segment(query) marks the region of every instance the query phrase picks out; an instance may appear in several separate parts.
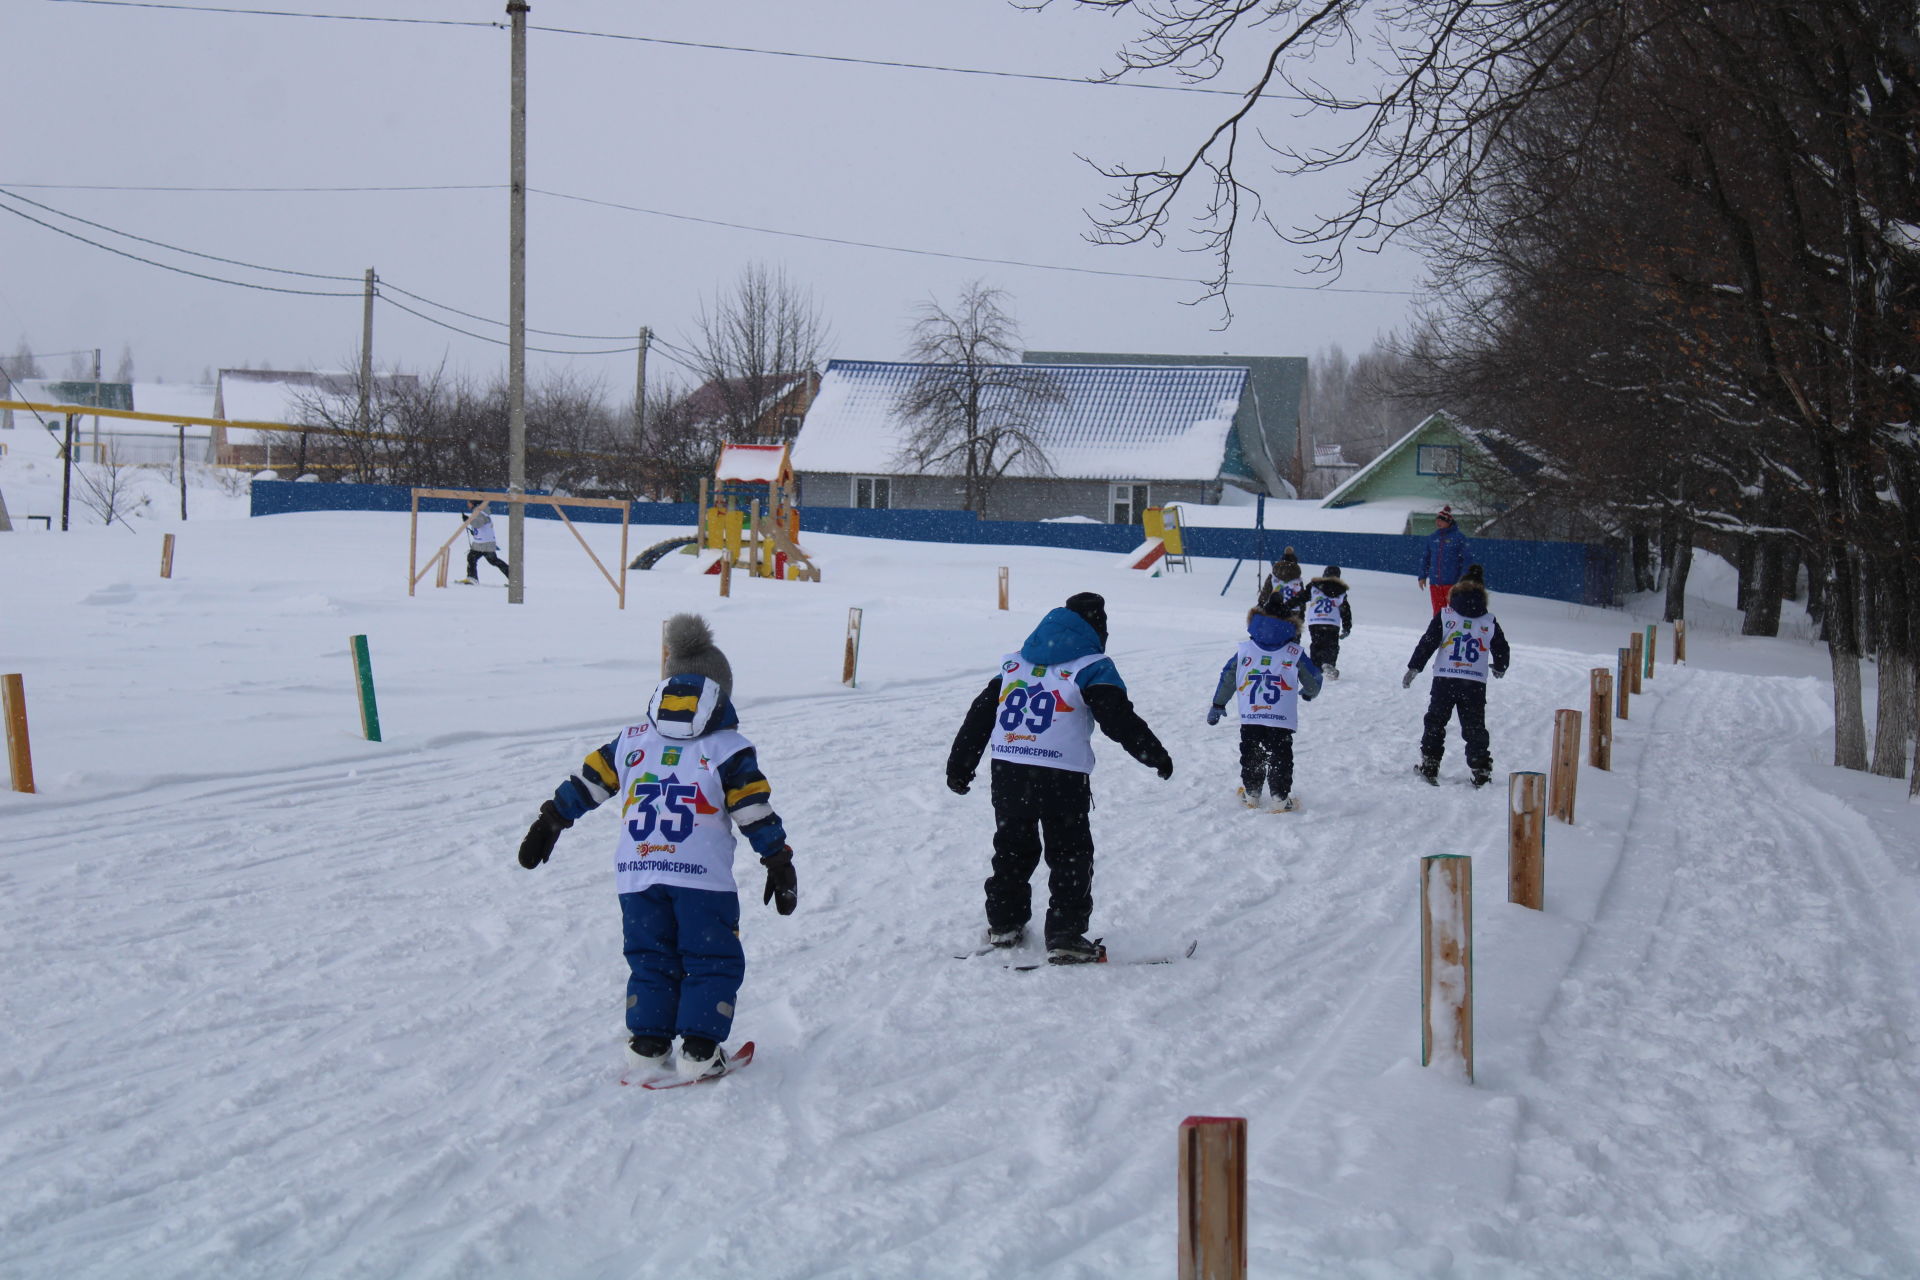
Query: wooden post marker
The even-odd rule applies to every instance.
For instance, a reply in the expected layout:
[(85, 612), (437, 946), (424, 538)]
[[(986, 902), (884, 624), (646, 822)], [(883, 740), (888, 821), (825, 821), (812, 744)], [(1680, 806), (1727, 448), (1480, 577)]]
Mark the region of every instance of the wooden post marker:
[(1628, 675), (1631, 685), (1631, 692), (1636, 695), (1642, 692), (1644, 652), (1644, 637), (1639, 631), (1630, 634), (1628, 647), (1629, 661)]
[(1672, 661), (1676, 664), (1683, 664), (1687, 661), (1686, 648), (1686, 621), (1682, 619), (1676, 619), (1673, 624), (1674, 632)]
[(0, 704), (3, 704), (12, 790), (24, 793), (35, 793), (32, 769), (22, 675), (16, 673), (0, 676)]
[(381, 742), (381, 735), (372, 676), (368, 643), (366, 635), (356, 635), (351, 638), (352, 656), (357, 683), (363, 734), (368, 741)]
[(1555, 712), (1549, 795), (1549, 807), (1554, 817), (1570, 824), (1574, 822), (1580, 748), (1582, 713), (1574, 709), (1560, 709)]
[(998, 568), (998, 610), (1005, 611), (1009, 609), (1009, 567), (1003, 566)]
[(1544, 779), (1539, 772), (1514, 772), (1509, 774), (1509, 901), (1535, 910), (1542, 909), (1544, 889)]
[(450, 569), (450, 548), (443, 547), (438, 554), (435, 581), (436, 588), (447, 588)]
[(160, 577), (170, 579), (171, 575), (176, 536), (172, 533), (166, 533), (163, 537), (163, 543), (160, 570)]
[(1473, 1079), (1471, 905), (1471, 858), (1464, 855), (1440, 854), (1421, 858), (1422, 1022), (1422, 1066), (1443, 1066), (1460, 1071), (1470, 1083)]
[(1629, 719), (1629, 704), (1632, 687), (1628, 666), (1630, 658), (1630, 650), (1621, 647), (1618, 651), (1617, 669), (1615, 674), (1617, 698), (1617, 717), (1623, 721)]
[(724, 597), (730, 597), (731, 589), (731, 562), (722, 557), (719, 561), (719, 596)]
[(1612, 672), (1603, 667), (1590, 670), (1589, 743), (1589, 765), (1597, 769), (1611, 771)]
[(1651, 680), (1655, 674), (1657, 639), (1657, 624), (1649, 623), (1645, 625), (1644, 654), (1644, 677)]
[(1241, 1117), (1190, 1116), (1181, 1122), (1179, 1133), (1179, 1280), (1245, 1280), (1247, 1274), (1247, 1232), (1246, 1120)]
[(862, 620), (862, 609), (855, 607), (849, 609), (843, 668), (843, 684), (850, 688), (857, 687), (856, 682)]

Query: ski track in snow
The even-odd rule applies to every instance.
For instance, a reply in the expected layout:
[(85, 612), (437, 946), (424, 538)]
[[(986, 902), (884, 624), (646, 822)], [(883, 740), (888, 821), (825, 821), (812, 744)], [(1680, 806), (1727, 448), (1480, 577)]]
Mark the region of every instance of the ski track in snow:
[[(0, 888), (0, 1274), (26, 1276), (1114, 1277), (1167, 1275), (1174, 1257), (1174, 1129), (1188, 1113), (1250, 1117), (1253, 1273), (1296, 1276), (1910, 1275), (1920, 1271), (1920, 1020), (1908, 867), (1868, 821), (1806, 778), (1829, 713), (1813, 682), (1664, 668), (1616, 730), (1614, 774), (1581, 770), (1581, 822), (1550, 826), (1547, 912), (1505, 904), (1505, 784), (1469, 789), (1456, 727), (1437, 791), (1412, 775), (1426, 682), (1398, 689), (1411, 628), (1362, 625), (1322, 697), (1302, 710), (1295, 815), (1246, 813), (1234, 799), (1236, 728), (1200, 721), (1237, 612), (1222, 605), (1116, 641), (1118, 665), (1178, 764), (1165, 784), (1102, 739), (1096, 784), (1096, 927), (1118, 956), (1200, 951), (1172, 965), (1008, 972), (992, 959), (952, 959), (977, 939), (991, 828), (985, 769), (964, 799), (941, 786), (948, 737), (994, 656), (985, 646), (963, 673), (761, 698), (744, 672), (741, 709), (797, 848), (801, 911), (783, 920), (759, 903), (760, 869), (740, 858), (748, 972), (735, 1039), (759, 1042), (754, 1067), (723, 1083), (656, 1096), (618, 1087), (624, 973), (601, 814), (565, 834), (550, 865), (526, 874), (511, 856), (538, 800), (629, 711), (596, 728), (447, 735), (390, 756), (221, 777), (153, 779), (126, 793), (9, 809)], [(1417, 856), (1474, 853), (1479, 1069), (1473, 1087), (1418, 1068)], [(1515, 668), (1488, 698), (1497, 770), (1543, 767), (1554, 706), (1585, 706), (1586, 670), (1611, 658), (1536, 645), (1512, 622)]]

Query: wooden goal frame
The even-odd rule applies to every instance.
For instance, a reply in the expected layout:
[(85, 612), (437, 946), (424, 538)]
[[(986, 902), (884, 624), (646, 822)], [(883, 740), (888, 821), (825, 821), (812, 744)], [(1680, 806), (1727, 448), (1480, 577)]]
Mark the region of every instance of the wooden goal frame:
[[(622, 500), (561, 497), (552, 495), (505, 494), (495, 491), (413, 488), (411, 492), (409, 545), (408, 594), (414, 597), (419, 582), (440, 563), (454, 542), (468, 530), (474, 516), (485, 512), (488, 505), (494, 502), (509, 504), (543, 503), (551, 507), (613, 589), (621, 610), (625, 609), (631, 503)], [(428, 557), (423, 567), (417, 556), (419, 503), (422, 498), (448, 499), (480, 502), (481, 506), (467, 514), (459, 528)], [(565, 506), (620, 510), (620, 573), (617, 579), (609, 572), (563, 510)]]

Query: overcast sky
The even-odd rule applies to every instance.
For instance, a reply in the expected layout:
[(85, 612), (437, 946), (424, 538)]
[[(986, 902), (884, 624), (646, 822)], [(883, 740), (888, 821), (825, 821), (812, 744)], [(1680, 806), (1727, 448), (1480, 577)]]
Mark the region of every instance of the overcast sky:
[[(534, 30), (529, 39), (529, 188), (652, 211), (648, 214), (546, 195), (529, 196), (529, 326), (617, 340), (530, 337), (533, 345), (591, 351), (631, 345), (640, 325), (685, 349), (699, 308), (755, 261), (780, 269), (814, 296), (832, 332), (832, 357), (899, 359), (913, 307), (980, 278), (1007, 291), (1029, 349), (1311, 355), (1333, 342), (1354, 353), (1405, 321), (1418, 266), (1407, 254), (1352, 255), (1340, 290), (1312, 290), (1304, 255), (1263, 231), (1250, 232), (1235, 256), (1239, 279), (1306, 289), (1238, 288), (1231, 328), (1193, 285), (956, 260), (946, 255), (1195, 278), (1212, 269), (1182, 236), (1159, 249), (1092, 246), (1087, 215), (1112, 189), (1076, 155), (1143, 165), (1175, 158), (1232, 102), (1230, 98), (840, 63)], [(503, 28), (254, 16), (45, 0), (8, 0), (9, 125), (0, 189), (123, 233), (241, 262), (350, 280), (265, 273), (138, 243), (9, 199), (13, 209), (126, 252), (228, 280), (355, 295), (313, 298), (206, 281), (119, 257), (10, 214), (0, 217), (0, 352), (105, 347), (108, 374), (129, 345), (139, 378), (187, 381), (224, 366), (343, 367), (357, 358), (361, 271), (482, 321), (389, 296), (460, 328), (504, 340), (507, 310), (508, 36)], [(1138, 21), (1058, 3), (1038, 15), (995, 0), (533, 0), (532, 26), (952, 67), (1082, 78), (1109, 66)], [(375, 358), (383, 368), (448, 368), (486, 377), (504, 368), (505, 350), (383, 305), (376, 311)], [(228, 6), (504, 24), (504, 0), (205, 0)], [(625, 398), (633, 381), (633, 355), (534, 356), (533, 372), (570, 367)], [(1302, 217), (1338, 193), (1275, 181), (1265, 193), (1279, 221)], [(478, 190), (253, 192), (84, 190), (106, 187), (458, 187)], [(1279, 103), (1261, 121), (1276, 137), (1299, 138), (1302, 128)], [(1256, 70), (1249, 57), (1212, 83), (1238, 89)], [(655, 349), (651, 377), (675, 376), (670, 350)]]

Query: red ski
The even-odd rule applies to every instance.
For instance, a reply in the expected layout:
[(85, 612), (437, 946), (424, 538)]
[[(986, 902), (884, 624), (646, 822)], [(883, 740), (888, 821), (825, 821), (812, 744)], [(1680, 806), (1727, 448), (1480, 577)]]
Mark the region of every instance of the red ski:
[(627, 1086), (637, 1083), (643, 1088), (650, 1090), (665, 1090), (706, 1083), (723, 1078), (748, 1065), (753, 1059), (755, 1048), (753, 1041), (748, 1041), (728, 1057), (726, 1069), (717, 1074), (703, 1076), (688, 1080), (670, 1076), (660, 1077), (637, 1081), (623, 1077), (620, 1081), (620, 1085)]

